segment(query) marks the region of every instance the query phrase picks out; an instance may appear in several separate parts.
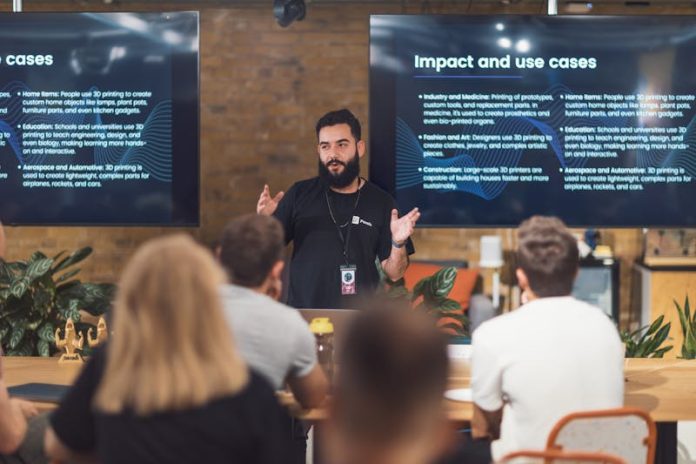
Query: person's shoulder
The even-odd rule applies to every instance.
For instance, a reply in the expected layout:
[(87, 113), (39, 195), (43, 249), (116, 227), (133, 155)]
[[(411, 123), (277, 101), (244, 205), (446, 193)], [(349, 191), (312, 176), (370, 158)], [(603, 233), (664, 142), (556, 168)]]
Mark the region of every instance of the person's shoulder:
[(266, 297), (267, 301), (267, 308), (273, 315), (279, 324), (283, 324), (285, 330), (305, 329), (307, 327), (307, 323), (297, 309), (275, 300), (269, 297)]
[(308, 196), (313, 196), (323, 191), (323, 187), (319, 178), (317, 177), (297, 181), (291, 185), (289, 189), (286, 191), (284, 199), (289, 200), (294, 203), (299, 200)]
[(377, 185), (367, 180), (362, 188), (363, 190), (363, 195), (368, 198), (371, 205), (380, 205), (384, 208), (390, 210), (395, 207), (395, 201), (393, 197), (387, 192)]
[(472, 344), (475, 340), (480, 343), (490, 340), (511, 339), (517, 337), (525, 330), (524, 327), (536, 324), (534, 317), (529, 310), (530, 302), (512, 311), (496, 316), (482, 323), (475, 331), (472, 337)]
[(235, 313), (243, 311), (253, 311), (254, 317), (258, 320), (263, 320), (285, 328), (291, 328), (299, 324), (306, 324), (303, 319), (298, 310), (274, 299), (266, 295), (251, 289), (228, 283), (222, 286), (221, 292), (225, 308)]
[(389, 199), (392, 199), (392, 196), (386, 191), (376, 184), (368, 180), (366, 180), (363, 187), (365, 191), (378, 196)]
[(545, 298), (538, 300), (542, 304), (546, 305), (546, 310), (551, 311), (563, 311), (567, 313), (575, 313), (581, 315), (583, 319), (587, 318), (601, 320), (610, 320), (601, 308), (586, 302), (578, 299), (571, 295), (563, 297), (557, 297)]
[(572, 298), (572, 304), (576, 309), (577, 311), (581, 311), (587, 316), (587, 320), (596, 324), (614, 329), (616, 328), (612, 319), (600, 308), (596, 306), (580, 300)]
[(319, 189), (320, 191), (322, 188), (321, 181), (318, 176), (312, 178), (296, 181), (290, 188), (290, 190), (294, 190), (299, 193), (304, 192), (311, 191)]

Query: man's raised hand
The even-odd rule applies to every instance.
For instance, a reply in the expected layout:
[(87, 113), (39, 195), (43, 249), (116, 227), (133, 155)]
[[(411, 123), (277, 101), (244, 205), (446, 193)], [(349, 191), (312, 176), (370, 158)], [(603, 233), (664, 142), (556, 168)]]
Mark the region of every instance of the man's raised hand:
[(398, 244), (402, 244), (412, 235), (416, 223), (420, 217), (420, 213), (417, 207), (415, 208), (400, 218), (398, 216), (398, 211), (394, 208), (391, 213), (391, 217), (390, 228), (392, 236), (392, 240)]
[(269, 216), (273, 214), (284, 195), (283, 191), (278, 192), (274, 197), (271, 196), (269, 186), (266, 184), (264, 188), (259, 197), (256, 210), (258, 214), (268, 215)]

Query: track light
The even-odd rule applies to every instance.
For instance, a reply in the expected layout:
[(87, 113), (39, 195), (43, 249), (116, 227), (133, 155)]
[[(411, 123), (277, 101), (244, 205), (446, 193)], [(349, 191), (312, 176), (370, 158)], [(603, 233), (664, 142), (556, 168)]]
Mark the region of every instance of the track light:
[(306, 7), (304, 0), (274, 0), (274, 15), (278, 23), (282, 27), (286, 27), (296, 20), (299, 21), (305, 19)]

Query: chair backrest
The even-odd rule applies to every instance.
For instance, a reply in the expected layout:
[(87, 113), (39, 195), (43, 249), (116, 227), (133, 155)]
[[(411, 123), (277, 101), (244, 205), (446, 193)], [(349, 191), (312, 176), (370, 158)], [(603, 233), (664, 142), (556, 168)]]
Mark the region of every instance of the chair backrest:
[(553, 449), (543, 451), (523, 450), (510, 453), (504, 456), (498, 463), (501, 464), (506, 464), (537, 462), (543, 462), (544, 464), (561, 463), (565, 464), (596, 463), (619, 464), (627, 464), (620, 457), (605, 453), (573, 451), (565, 451)]
[(547, 449), (577, 450), (608, 453), (619, 456), (629, 464), (653, 464), (656, 445), (656, 425), (648, 413), (635, 408), (618, 408), (613, 409), (579, 412), (569, 414), (559, 420), (551, 431), (547, 443)]

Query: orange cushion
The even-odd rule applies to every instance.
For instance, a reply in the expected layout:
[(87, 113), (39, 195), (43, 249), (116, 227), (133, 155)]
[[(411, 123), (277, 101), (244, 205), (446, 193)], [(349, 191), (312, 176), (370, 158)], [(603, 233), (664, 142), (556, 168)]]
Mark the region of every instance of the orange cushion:
[[(457, 275), (453, 287), (447, 297), (458, 302), (463, 309), (468, 309), (471, 296), (473, 290), (479, 273), (477, 269), (461, 268), (457, 268)], [(411, 262), (406, 271), (404, 276), (406, 288), (411, 292), (415, 284), (425, 277), (428, 277), (444, 267), (436, 264), (417, 262)]]

